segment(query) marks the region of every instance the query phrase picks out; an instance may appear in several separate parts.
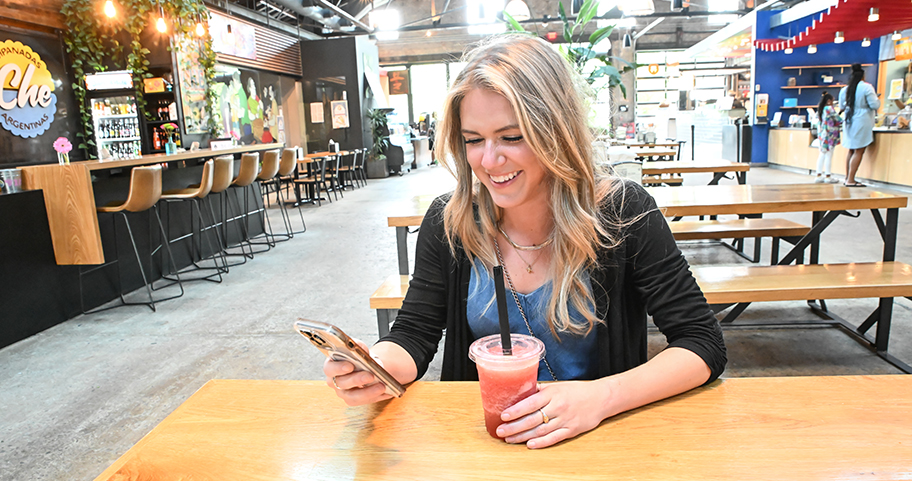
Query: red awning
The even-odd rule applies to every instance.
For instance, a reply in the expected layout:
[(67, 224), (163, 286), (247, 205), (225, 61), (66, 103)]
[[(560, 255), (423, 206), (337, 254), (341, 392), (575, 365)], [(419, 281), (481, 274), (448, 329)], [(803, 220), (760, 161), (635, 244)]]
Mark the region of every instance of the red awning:
[[(811, 26), (789, 39), (758, 39), (754, 43), (757, 48), (766, 51), (781, 51), (788, 47), (794, 48), (815, 44), (833, 43), (836, 31), (842, 31), (846, 41), (857, 41), (866, 38), (875, 38), (912, 27), (912, 0), (839, 0), (838, 4), (829, 8), (823, 12), (816, 14)], [(872, 22), (867, 21), (871, 8), (879, 8), (879, 20)]]

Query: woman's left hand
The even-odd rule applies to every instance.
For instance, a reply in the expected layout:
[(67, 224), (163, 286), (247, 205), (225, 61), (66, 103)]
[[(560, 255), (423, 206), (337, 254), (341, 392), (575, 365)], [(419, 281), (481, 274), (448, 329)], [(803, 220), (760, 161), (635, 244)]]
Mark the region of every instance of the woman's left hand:
[(502, 413), (503, 424), (497, 428), (497, 435), (503, 438), (509, 443), (526, 443), (528, 448), (534, 449), (547, 447), (593, 429), (609, 416), (607, 408), (611, 404), (612, 392), (606, 390), (610, 384), (600, 381), (577, 381), (540, 384), (539, 392), (511, 406)]

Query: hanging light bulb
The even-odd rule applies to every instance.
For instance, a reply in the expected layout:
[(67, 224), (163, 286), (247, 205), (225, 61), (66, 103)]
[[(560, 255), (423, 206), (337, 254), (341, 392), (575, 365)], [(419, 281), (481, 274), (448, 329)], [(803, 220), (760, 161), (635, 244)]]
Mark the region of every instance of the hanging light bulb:
[(790, 47), (788, 47), (784, 49), (784, 53), (788, 55), (793, 53), (793, 49)]
[(871, 8), (869, 12), (868, 21), (871, 22), (875, 22), (879, 20), (879, 9), (877, 8)]
[(813, 54), (817, 52), (817, 47), (815, 44), (811, 44), (808, 46), (807, 53), (809, 54)]
[(842, 31), (837, 31), (835, 35), (834, 43), (839, 44), (843, 43), (845, 39), (844, 36), (844, 32)]
[(865, 37), (862, 42), (861, 45), (863, 47), (869, 47), (871, 44), (871, 39), (866, 37)]
[(892, 38), (892, 40), (896, 41), (901, 39), (901, 33), (898, 31), (894, 31), (891, 38)]
[(160, 17), (157, 19), (156, 24), (156, 28), (159, 32), (164, 33), (167, 31), (167, 26), (164, 17), (163, 9), (160, 5)]
[(201, 37), (205, 35), (205, 28), (203, 25), (201, 17), (198, 20), (195, 31), (197, 36)]
[(104, 12), (107, 17), (112, 18), (116, 16), (116, 9), (114, 5), (113, 0), (106, 0), (105, 4), (104, 5)]
[(626, 33), (623, 38), (623, 47), (626, 48), (630, 48), (632, 45), (632, 38), (630, 34)]

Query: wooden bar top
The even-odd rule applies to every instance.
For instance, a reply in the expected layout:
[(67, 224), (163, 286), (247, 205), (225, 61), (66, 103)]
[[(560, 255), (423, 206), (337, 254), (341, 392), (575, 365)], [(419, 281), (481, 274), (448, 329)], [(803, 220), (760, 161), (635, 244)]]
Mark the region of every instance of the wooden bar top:
[(71, 164), (84, 164), (90, 171), (139, 166), (178, 161), (209, 158), (240, 153), (257, 152), (284, 148), (284, 143), (270, 143), (239, 146), (223, 149), (200, 149), (196, 151), (188, 151), (171, 154), (149, 154), (130, 159), (108, 160), (95, 160), (80, 162), (75, 162)]
[(64, 165), (56, 164), (45, 164), (20, 167), (23, 175), (23, 184), (26, 189), (42, 189), (44, 193), (50, 231), (57, 265), (96, 265), (105, 262), (97, 216), (92, 181), (92, 171), (123, 168), (213, 157), (249, 152), (258, 152), (283, 148), (283, 142), (232, 147), (225, 149), (203, 149), (172, 154), (152, 154), (132, 159), (79, 161)]
[(401, 398), (369, 406), (349, 408), (321, 381), (210, 380), (95, 480), (104, 481), (135, 479), (389, 480), (438, 479), (473, 480), (565, 479), (586, 480), (762, 480), (909, 479), (912, 475), (912, 443), (909, 439), (912, 407), (912, 375), (724, 379), (675, 397), (606, 420), (596, 430), (543, 450), (529, 450), (523, 445), (510, 445), (490, 437), (485, 430), (477, 382), (415, 382)]

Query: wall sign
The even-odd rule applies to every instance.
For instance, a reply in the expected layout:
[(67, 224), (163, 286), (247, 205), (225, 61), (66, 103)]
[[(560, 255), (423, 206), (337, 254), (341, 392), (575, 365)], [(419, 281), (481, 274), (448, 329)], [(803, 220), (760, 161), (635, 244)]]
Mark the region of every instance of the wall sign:
[(55, 85), (45, 63), (32, 48), (17, 41), (7, 40), (0, 44), (0, 101), (0, 124), (13, 134), (25, 138), (33, 138), (47, 131), (54, 119), (57, 109), (57, 97), (54, 93)]
[(389, 92), (390, 95), (394, 95), (409, 94), (409, 72), (406, 70), (400, 70), (398, 71), (392, 71), (388, 72)]

